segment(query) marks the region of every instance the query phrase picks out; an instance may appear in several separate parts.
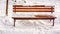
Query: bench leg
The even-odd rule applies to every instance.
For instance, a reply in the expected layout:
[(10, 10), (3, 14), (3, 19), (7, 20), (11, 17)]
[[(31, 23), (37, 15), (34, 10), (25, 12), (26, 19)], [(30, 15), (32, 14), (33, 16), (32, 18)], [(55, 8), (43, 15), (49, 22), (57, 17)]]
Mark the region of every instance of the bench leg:
[(53, 25), (51, 26), (54, 26), (54, 18), (53, 21)]
[(16, 20), (14, 18), (14, 26), (15, 28), (15, 24)]
[(50, 21), (51, 23), (51, 18)]

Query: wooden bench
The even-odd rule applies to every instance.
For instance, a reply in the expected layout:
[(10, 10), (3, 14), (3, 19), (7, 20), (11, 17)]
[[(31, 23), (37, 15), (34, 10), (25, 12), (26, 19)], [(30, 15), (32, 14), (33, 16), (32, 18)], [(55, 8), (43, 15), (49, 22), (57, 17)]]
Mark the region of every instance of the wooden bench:
[[(17, 5), (13, 5), (13, 12), (49, 12), (53, 13), (54, 11), (54, 6), (48, 6), (40, 5), (28, 6)], [(53, 24), (52, 24), (54, 27), (54, 21), (56, 17), (55, 16), (47, 15), (32, 15), (36, 17), (12, 17), (14, 20), (14, 27), (15, 25), (15, 21), (18, 20), (32, 20), (43, 19), (48, 20), (46, 19), (53, 20)]]

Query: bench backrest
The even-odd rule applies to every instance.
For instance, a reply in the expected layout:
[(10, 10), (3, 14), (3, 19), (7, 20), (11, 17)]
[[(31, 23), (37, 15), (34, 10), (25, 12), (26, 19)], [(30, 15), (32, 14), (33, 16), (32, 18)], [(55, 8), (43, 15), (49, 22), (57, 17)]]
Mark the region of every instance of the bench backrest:
[(54, 6), (48, 6), (40, 5), (28, 6), (17, 5), (13, 5), (13, 12), (54, 12)]

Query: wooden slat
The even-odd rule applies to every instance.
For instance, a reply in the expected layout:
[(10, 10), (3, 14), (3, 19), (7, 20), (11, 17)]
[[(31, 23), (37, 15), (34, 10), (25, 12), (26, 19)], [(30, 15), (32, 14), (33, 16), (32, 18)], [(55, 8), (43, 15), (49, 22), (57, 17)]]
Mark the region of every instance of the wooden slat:
[(38, 17), (38, 15), (34, 17), (13, 17), (11, 18), (16, 18), (20, 19), (18, 18), (23, 19), (36, 19), (34, 18), (39, 19), (50, 19), (57, 18), (55, 16), (47, 15), (42, 15), (44, 16), (40, 15)]
[(45, 5), (37, 5), (29, 6), (17, 5), (13, 5), (13, 7), (45, 7)]
[(17, 10), (13, 9), (13, 11), (17, 12), (53, 12), (53, 10), (51, 11), (51, 9), (15, 9)]
[(55, 9), (52, 7), (13, 7), (13, 9), (36, 9), (34, 8), (39, 9), (52, 9), (50, 8)]

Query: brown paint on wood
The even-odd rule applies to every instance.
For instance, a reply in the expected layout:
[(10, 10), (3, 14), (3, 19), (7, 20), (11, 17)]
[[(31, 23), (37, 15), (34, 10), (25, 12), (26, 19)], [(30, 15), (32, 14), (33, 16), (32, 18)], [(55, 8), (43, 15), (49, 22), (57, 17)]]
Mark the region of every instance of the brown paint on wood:
[(27, 6), (17, 5), (13, 5), (13, 12), (54, 12), (54, 6), (48, 6), (40, 5), (42, 6), (39, 5), (35, 6), (37, 5), (33, 6)]

